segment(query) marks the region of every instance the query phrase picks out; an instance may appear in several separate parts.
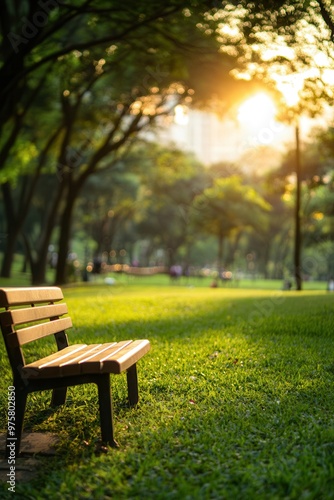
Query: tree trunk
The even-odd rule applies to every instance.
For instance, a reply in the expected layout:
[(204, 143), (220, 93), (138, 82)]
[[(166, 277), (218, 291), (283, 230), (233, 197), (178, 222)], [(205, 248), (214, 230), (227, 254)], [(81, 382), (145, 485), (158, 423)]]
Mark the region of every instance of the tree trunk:
[[(13, 263), (17, 240), (21, 232), (29, 210), (37, 184), (41, 174), (42, 168), (44, 164), (48, 150), (62, 129), (58, 128), (48, 141), (41, 153), (39, 162), (35, 171), (32, 176), (22, 176), (21, 183), (22, 186), (19, 198), (19, 202), (14, 210), (14, 205), (11, 185), (8, 182), (2, 185), (3, 200), (5, 212), (7, 231), (7, 239), (1, 271), (0, 273), (2, 277), (10, 277), (12, 264)], [(0, 164), (5, 161), (4, 150), (2, 150)], [(9, 154), (10, 148), (6, 154)]]
[(223, 264), (223, 250), (224, 236), (222, 230), (220, 230), (218, 236), (218, 252), (217, 259), (218, 275), (219, 279), (220, 279), (222, 275), (223, 267), (222, 262)]
[(298, 123), (295, 128), (296, 146), (296, 194), (295, 217), (295, 237), (294, 260), (294, 265), (296, 288), (298, 291), (302, 290), (302, 280), (301, 257), (301, 213), (300, 215), (301, 207), (301, 172), (300, 151), (300, 147), (299, 128)]
[(6, 278), (10, 278), (11, 274), (11, 270), (14, 259), (18, 234), (15, 230), (9, 231), (7, 233), (5, 240), (5, 246), (3, 258), (1, 268), (1, 277)]
[(46, 283), (46, 275), (47, 263), (48, 251), (52, 233), (53, 227), (51, 232), (47, 231), (47, 235), (44, 240), (43, 244), (38, 253), (38, 257), (35, 261), (31, 260), (32, 284), (35, 285), (41, 285)]
[(71, 234), (72, 218), (74, 206), (79, 192), (80, 191), (74, 187), (69, 189), (68, 194), (68, 198), (61, 217), (60, 228), (60, 232), (58, 242), (58, 259), (57, 263), (55, 280), (55, 284), (60, 285), (66, 283), (67, 277), (67, 262), (69, 250), (69, 243)]
[(16, 248), (16, 244), (19, 232), (20, 226), (18, 226), (15, 216), (12, 196), (11, 187), (8, 182), (2, 185), (2, 189), (4, 208), (6, 223), (6, 227), (5, 246), (3, 259), (1, 269), (1, 277), (8, 278), (11, 276), (11, 269), (14, 258)]
[(175, 249), (171, 247), (170, 246), (167, 250), (168, 260), (168, 266), (169, 270), (174, 264), (175, 266)]
[(60, 184), (55, 198), (54, 198), (52, 206), (47, 217), (46, 222), (43, 226), (42, 233), (40, 238), (41, 242), (38, 248), (36, 260), (31, 262), (32, 279), (32, 283), (36, 285), (41, 284), (46, 282), (46, 278), (47, 258), (52, 235), (56, 222), (59, 206), (61, 201), (65, 195), (66, 187), (64, 184)]

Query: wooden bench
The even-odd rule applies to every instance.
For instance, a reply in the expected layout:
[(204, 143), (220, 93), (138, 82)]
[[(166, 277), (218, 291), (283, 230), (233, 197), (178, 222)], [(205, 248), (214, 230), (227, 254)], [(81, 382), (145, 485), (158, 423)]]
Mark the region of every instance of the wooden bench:
[[(138, 402), (138, 387), (136, 362), (150, 350), (149, 340), (124, 341), (90, 345), (82, 344), (69, 345), (66, 330), (72, 326), (71, 317), (65, 316), (68, 311), (65, 302), (60, 302), (63, 298), (62, 290), (57, 287), (24, 287), (22, 288), (0, 288), (0, 307), (6, 309), (0, 313), (0, 323), (13, 375), (13, 384), (15, 391), (15, 433), (12, 427), (8, 426), (7, 437), (6, 456), (9, 456), (10, 448), (7, 444), (15, 445), (15, 455), (18, 456), (19, 452), (27, 395), (35, 391), (52, 390), (51, 406), (65, 404), (67, 387), (88, 383), (97, 383), (102, 442), (117, 447), (113, 431), (112, 404), (110, 389), (110, 374), (127, 373), (128, 398), (131, 407)], [(25, 344), (54, 334), (57, 350), (53, 354), (26, 364), (22, 348)]]

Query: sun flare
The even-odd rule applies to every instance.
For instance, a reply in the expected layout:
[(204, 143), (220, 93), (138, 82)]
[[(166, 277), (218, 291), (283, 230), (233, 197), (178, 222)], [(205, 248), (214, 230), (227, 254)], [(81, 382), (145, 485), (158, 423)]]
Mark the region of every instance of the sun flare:
[(267, 124), (273, 121), (277, 112), (277, 110), (274, 102), (268, 94), (263, 92), (256, 94), (248, 99), (239, 107), (238, 114), (238, 119), (240, 123), (257, 127)]
[(179, 125), (187, 125), (188, 123), (188, 116), (186, 107), (182, 105), (177, 105), (174, 110), (174, 122)]

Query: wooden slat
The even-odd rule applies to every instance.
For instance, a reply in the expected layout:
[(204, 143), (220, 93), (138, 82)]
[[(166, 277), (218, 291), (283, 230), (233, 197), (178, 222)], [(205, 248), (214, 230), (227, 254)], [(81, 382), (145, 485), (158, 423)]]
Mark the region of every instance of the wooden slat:
[(115, 345), (107, 349), (102, 351), (84, 362), (81, 362), (81, 373), (99, 373), (102, 368), (104, 360), (108, 359), (122, 349), (132, 343), (130, 339), (129, 341), (123, 341), (119, 342)]
[(33, 307), (20, 309), (14, 309), (10, 311), (5, 311), (0, 314), (1, 319), (1, 323), (6, 326), (13, 325), (18, 325), (35, 321), (43, 320), (48, 318), (60, 316), (68, 312), (67, 306), (64, 302), (60, 304), (55, 304), (44, 306)]
[[(42, 368), (46, 368), (54, 362), (57, 361), (59, 367), (59, 364), (67, 359), (71, 356), (74, 356), (87, 347), (87, 344), (76, 344), (67, 347), (57, 352), (43, 358), (34, 362), (30, 363), (26, 365), (22, 368), (22, 372), (25, 376), (34, 378), (39, 377), (45, 377), (46, 371)], [(57, 371), (59, 377), (60, 371), (56, 369), (54, 372), (56, 375), (52, 374), (52, 372), (50, 376), (57, 376)]]
[(55, 320), (21, 329), (14, 334), (8, 335), (8, 341), (9, 345), (16, 344), (15, 340), (10, 339), (11, 336), (16, 337), (18, 344), (22, 346), (27, 343), (64, 330), (71, 327), (72, 323), (71, 318), (68, 317)]
[(118, 343), (93, 344), (89, 345), (83, 344), (73, 345), (46, 357), (24, 366), (22, 370), (25, 376), (32, 378), (47, 378), (69, 376), (92, 373), (121, 373), (139, 360), (142, 356), (148, 352), (150, 348), (150, 344), (148, 340), (139, 340), (135, 341), (122, 341)]
[(103, 365), (101, 371), (105, 373), (120, 373), (127, 369), (135, 363), (144, 355), (150, 350), (150, 344), (148, 340), (144, 339), (145, 340), (137, 340), (120, 350), (108, 359), (103, 359)]
[(93, 344), (87, 345), (82, 349), (80, 351), (71, 353), (66, 357), (58, 356), (58, 360), (56, 357), (54, 359), (40, 365), (40, 369), (43, 370), (43, 376), (49, 377), (52, 376), (62, 376), (79, 375), (81, 372), (81, 366), (79, 363), (81, 360), (93, 356), (100, 350), (104, 348), (104, 349), (116, 343), (109, 344)]
[(62, 300), (63, 296), (62, 290), (58, 287), (6, 287), (4, 288), (0, 288), (0, 307), (7, 307), (19, 305), (38, 303), (45, 303)]
[(117, 342), (113, 342), (111, 343), (107, 343), (101, 344), (100, 348), (95, 352), (88, 355), (85, 355), (84, 358), (79, 360), (79, 364), (82, 365), (87, 362), (99, 357), (103, 357), (104, 356), (106, 351), (108, 351), (113, 348), (117, 349)]

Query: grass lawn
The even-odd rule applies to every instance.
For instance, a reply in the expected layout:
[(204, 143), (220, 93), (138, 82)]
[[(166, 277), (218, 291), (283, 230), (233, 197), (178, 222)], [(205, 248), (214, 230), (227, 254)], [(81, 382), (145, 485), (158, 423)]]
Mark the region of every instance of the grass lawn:
[[(140, 402), (136, 410), (125, 407), (126, 389), (125, 376), (112, 376), (114, 406), (115, 436), (121, 447), (99, 456), (94, 453), (100, 435), (96, 387), (92, 386), (70, 388), (66, 405), (55, 412), (49, 409), (50, 393), (29, 395), (25, 430), (55, 432), (61, 436), (57, 458), (40, 458), (38, 477), (29, 482), (16, 483), (16, 494), (23, 499), (176, 499), (242, 499), (334, 499), (334, 295), (321, 290), (307, 290), (302, 292), (237, 288), (210, 289), (202, 287), (134, 285), (125, 282), (117, 286), (91, 285), (63, 289), (75, 327), (69, 333), (71, 342), (99, 342), (132, 338), (149, 338), (153, 348), (138, 364)], [(2, 430), (6, 425), (7, 391), (11, 377), (1, 341), (2, 371), (0, 401)], [(0, 498), (12, 498), (3, 483), (0, 487)], [(50, 347), (42, 345), (37, 354), (45, 355)]]

